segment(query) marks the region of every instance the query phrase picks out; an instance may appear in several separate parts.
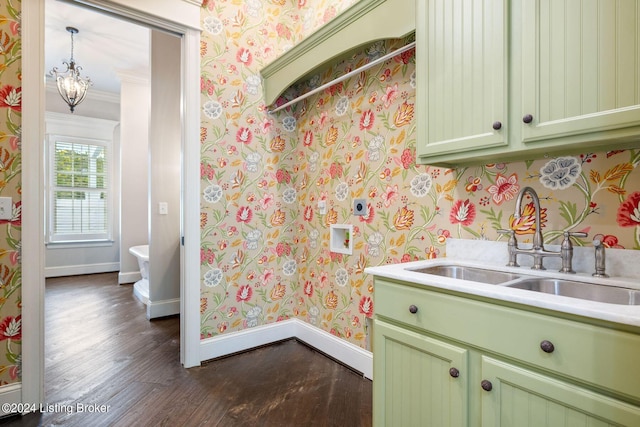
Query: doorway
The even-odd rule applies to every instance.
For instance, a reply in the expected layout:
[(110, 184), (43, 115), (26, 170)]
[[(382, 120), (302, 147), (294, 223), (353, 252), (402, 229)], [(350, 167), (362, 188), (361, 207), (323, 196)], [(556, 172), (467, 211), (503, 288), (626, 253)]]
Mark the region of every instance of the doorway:
[[(102, 11), (176, 34), (181, 37), (180, 74), (180, 90), (181, 121), (180, 134), (182, 157), (181, 201), (180, 218), (182, 244), (180, 248), (180, 256), (184, 260), (180, 281), (180, 326), (181, 331), (180, 360), (185, 367), (200, 365), (199, 350), (199, 192), (186, 192), (187, 188), (199, 188), (199, 6), (191, 1), (160, 0), (142, 5), (127, 0), (79, 0), (74, 3), (88, 5)], [(22, 4), (23, 60), (23, 201), (23, 232), (22, 251), (23, 275), (22, 298), (23, 303), (22, 402), (43, 402), (44, 338), (44, 281), (43, 172), (44, 107), (45, 91), (42, 77), (44, 73), (44, 0), (34, 0)]]

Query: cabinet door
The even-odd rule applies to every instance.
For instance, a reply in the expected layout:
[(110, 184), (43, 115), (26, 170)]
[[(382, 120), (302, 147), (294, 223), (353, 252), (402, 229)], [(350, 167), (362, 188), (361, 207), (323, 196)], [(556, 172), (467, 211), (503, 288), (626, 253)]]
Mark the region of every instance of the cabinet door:
[(640, 408), (573, 385), (487, 357), (482, 357), (482, 377), (490, 382), (492, 387), (490, 391), (482, 390), (478, 384), (477, 388), (482, 394), (482, 426), (493, 426), (551, 427), (560, 426), (640, 426)]
[(506, 145), (507, 119), (507, 26), (508, 0), (416, 0), (416, 79), (418, 126), (418, 153), (423, 163), (435, 155)]
[[(540, 145), (581, 143), (617, 137), (629, 138), (638, 132), (640, 120), (640, 3), (636, 0), (597, 1), (592, 0), (525, 0), (521, 5), (522, 35), (521, 53), (522, 119), (529, 114), (532, 120), (529, 124), (521, 123), (523, 142), (536, 142)], [(595, 134), (605, 130), (607, 134)]]
[(466, 350), (399, 327), (376, 319), (374, 325), (374, 351), (373, 410), (374, 426), (418, 426), (422, 427), (465, 426), (467, 422), (467, 389), (468, 375)]

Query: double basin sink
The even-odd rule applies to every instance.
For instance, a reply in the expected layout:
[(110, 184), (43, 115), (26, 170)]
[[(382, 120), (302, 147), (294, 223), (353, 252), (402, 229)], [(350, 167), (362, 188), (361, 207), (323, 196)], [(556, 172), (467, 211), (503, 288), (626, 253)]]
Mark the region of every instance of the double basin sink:
[(474, 267), (454, 265), (440, 265), (413, 270), (415, 272), (489, 284), (500, 285), (507, 287), (563, 296), (605, 303), (623, 305), (640, 305), (640, 290), (557, 278), (529, 276), (525, 274), (513, 273), (495, 270), (491, 270)]

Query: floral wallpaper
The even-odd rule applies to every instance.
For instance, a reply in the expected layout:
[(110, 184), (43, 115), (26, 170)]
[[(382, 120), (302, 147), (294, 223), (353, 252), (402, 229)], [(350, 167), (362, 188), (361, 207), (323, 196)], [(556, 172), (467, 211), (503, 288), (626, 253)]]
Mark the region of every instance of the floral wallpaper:
[(13, 203), (11, 219), (0, 220), (0, 386), (21, 381), (21, 301), (20, 297), (21, 279), (20, 257), (21, 243), (21, 88), (21, 73), (20, 0), (0, 0), (0, 193), (0, 197), (12, 197)]
[[(202, 91), (201, 328), (202, 338), (295, 317), (367, 349), (370, 322), (374, 310), (373, 279), (362, 271), (368, 266), (444, 256), (447, 237), (502, 240), (496, 229), (513, 228), (525, 243), (535, 231), (529, 198), (519, 219), (513, 217), (516, 195), (525, 186), (533, 187), (541, 197), (544, 240), (554, 243), (564, 230), (589, 232), (588, 238), (577, 239), (578, 245), (589, 245), (597, 236), (609, 247), (640, 250), (640, 150), (601, 152), (453, 169), (416, 164), (415, 58), (412, 50), (298, 103), (292, 110), (267, 114), (258, 70), (291, 44), (335, 14), (335, 2), (298, 0), (241, 2), (209, 1), (202, 8)], [(404, 44), (405, 40), (380, 42), (291, 90), (286, 96), (327, 81)], [(329, 252), (329, 225), (353, 224), (353, 255)], [(366, 216), (353, 216), (353, 198), (367, 199)], [(327, 206), (327, 214), (321, 214), (317, 204), (323, 200)]]

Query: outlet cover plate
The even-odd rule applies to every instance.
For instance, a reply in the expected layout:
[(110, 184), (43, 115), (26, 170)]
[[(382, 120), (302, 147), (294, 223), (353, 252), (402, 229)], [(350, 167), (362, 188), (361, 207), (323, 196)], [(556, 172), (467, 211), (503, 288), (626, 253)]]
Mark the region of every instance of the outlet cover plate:
[(354, 199), (353, 209), (355, 217), (356, 216), (365, 216), (367, 212), (367, 204), (366, 199)]

